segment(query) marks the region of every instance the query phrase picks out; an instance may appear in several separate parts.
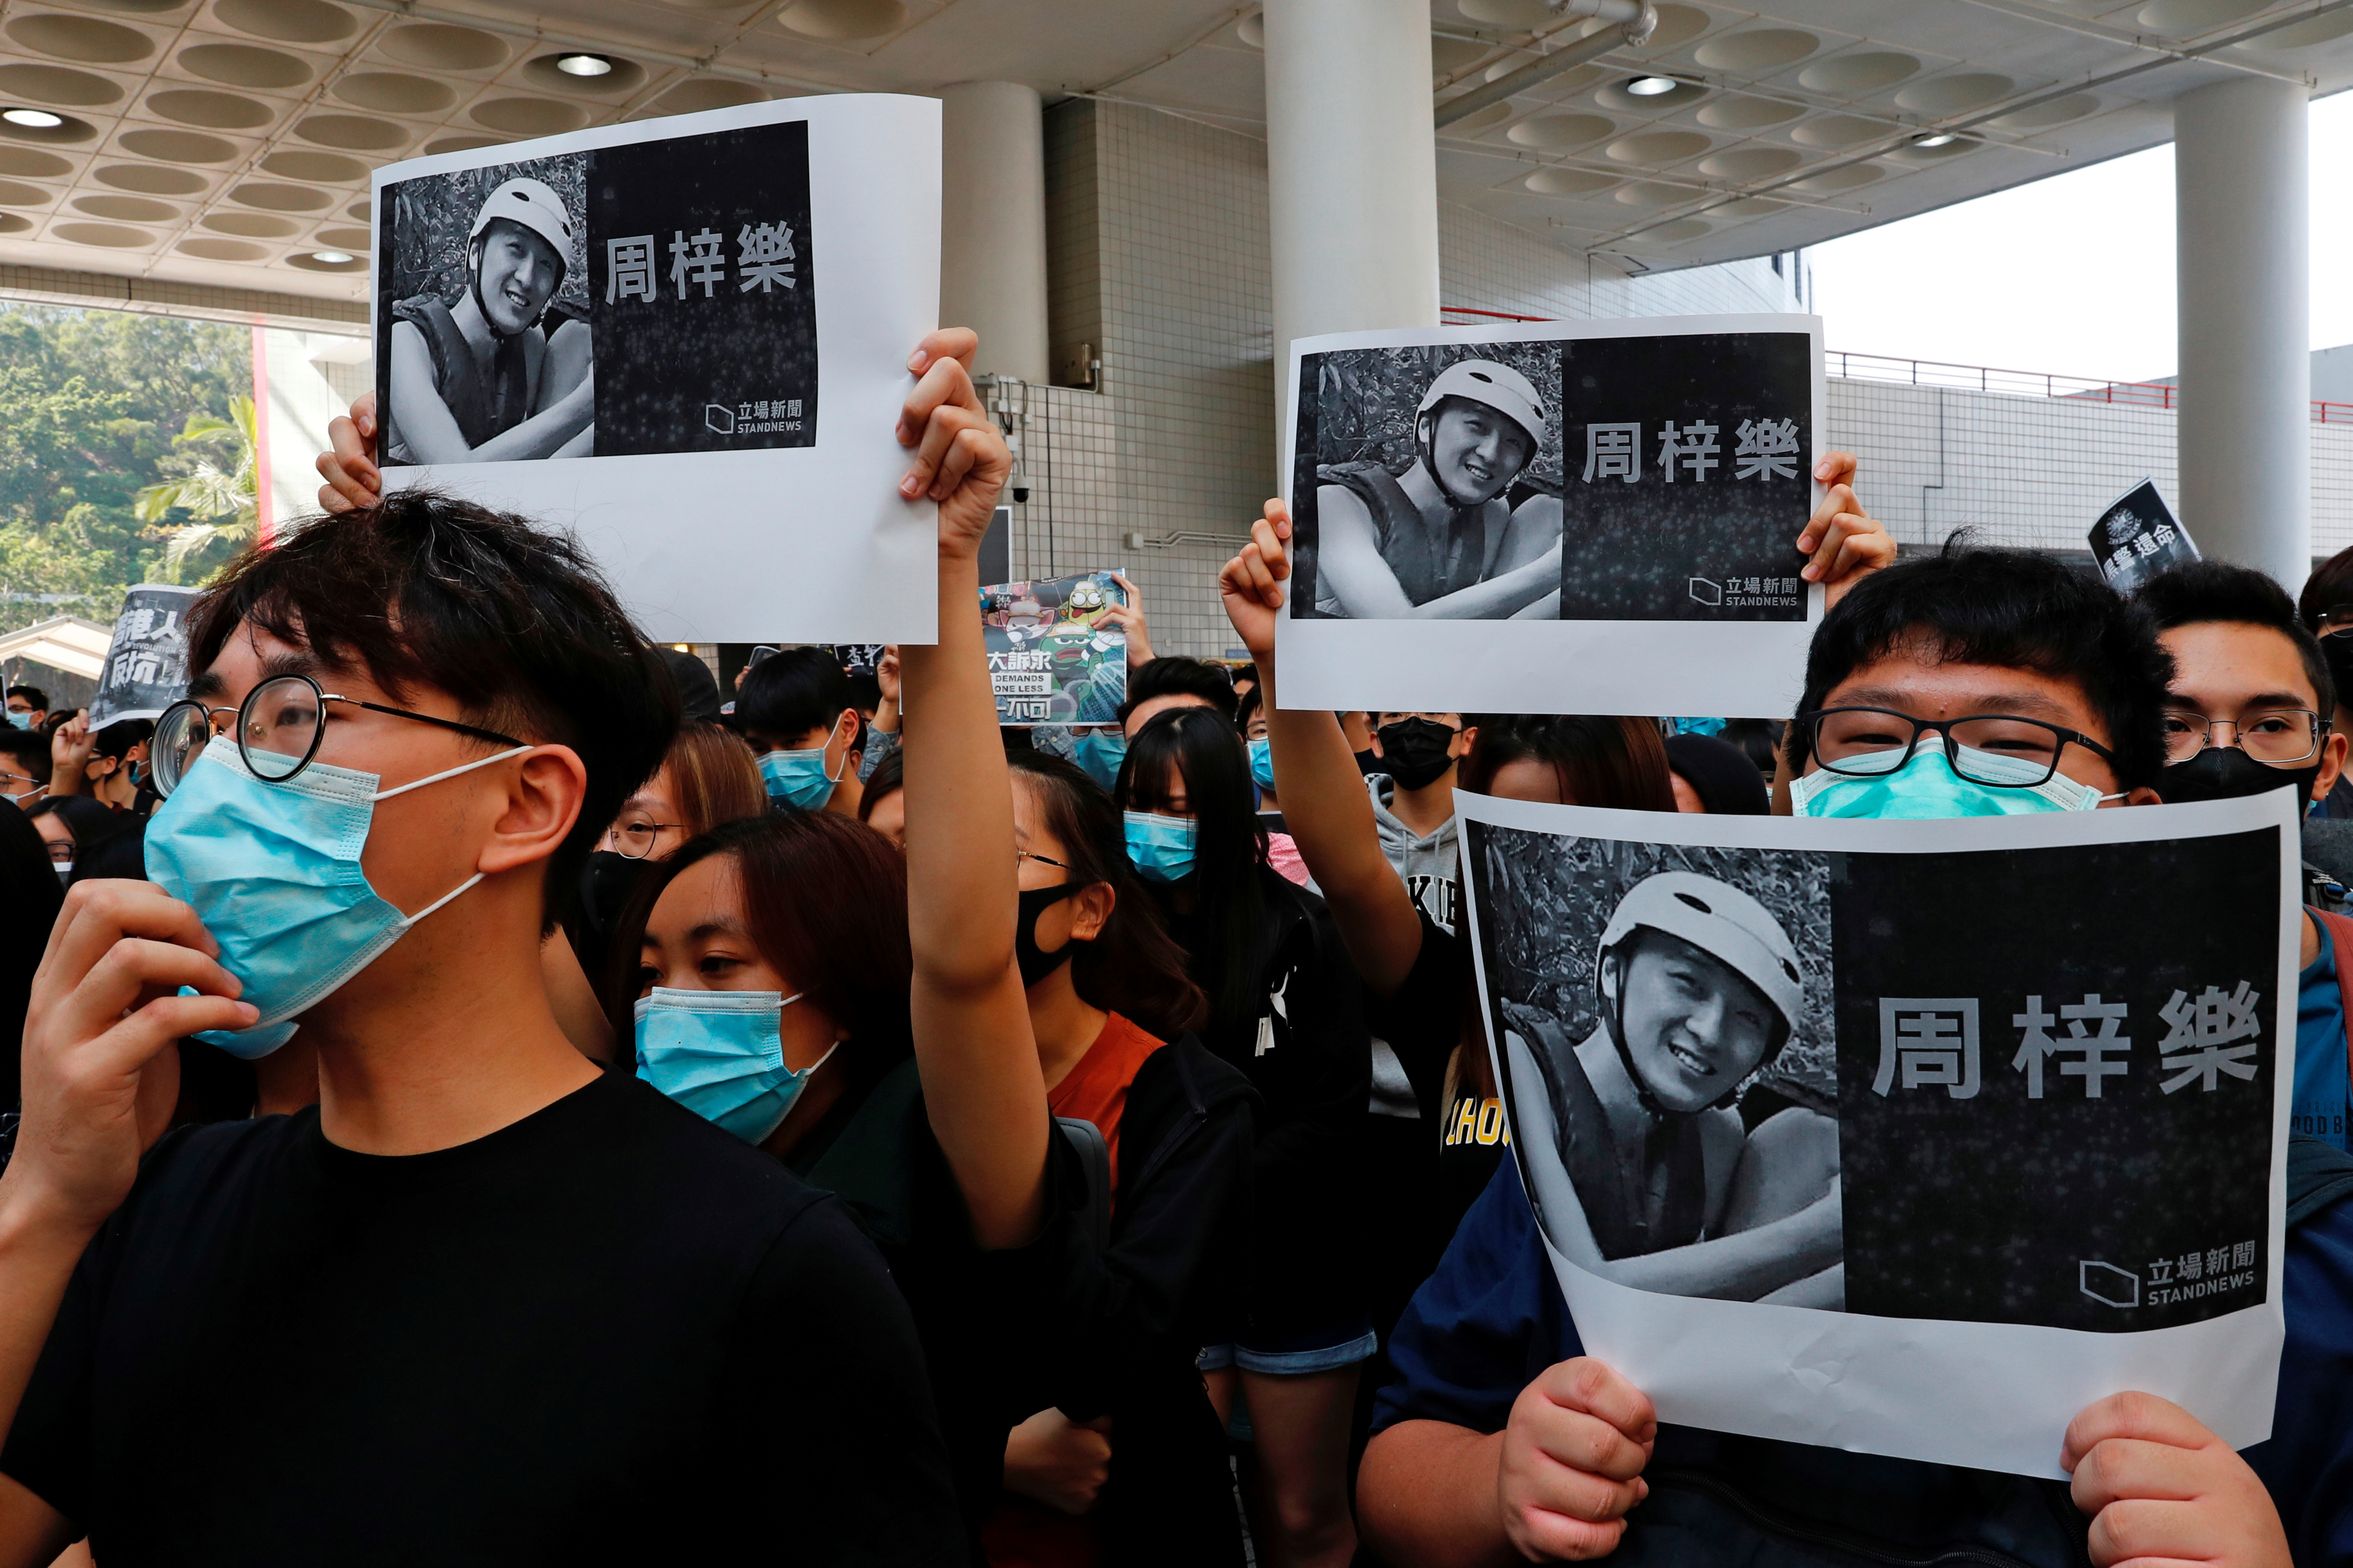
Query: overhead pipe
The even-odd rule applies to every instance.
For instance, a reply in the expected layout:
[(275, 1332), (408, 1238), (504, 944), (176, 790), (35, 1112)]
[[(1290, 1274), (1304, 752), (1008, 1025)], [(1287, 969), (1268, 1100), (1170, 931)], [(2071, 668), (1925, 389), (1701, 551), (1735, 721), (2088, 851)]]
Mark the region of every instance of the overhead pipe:
[(1441, 129), (1621, 47), (1638, 47), (1649, 41), (1660, 20), (1651, 0), (1560, 0), (1553, 8), (1563, 14), (1590, 16), (1615, 26), (1548, 54), (1472, 91), (1435, 106), (1434, 125)]

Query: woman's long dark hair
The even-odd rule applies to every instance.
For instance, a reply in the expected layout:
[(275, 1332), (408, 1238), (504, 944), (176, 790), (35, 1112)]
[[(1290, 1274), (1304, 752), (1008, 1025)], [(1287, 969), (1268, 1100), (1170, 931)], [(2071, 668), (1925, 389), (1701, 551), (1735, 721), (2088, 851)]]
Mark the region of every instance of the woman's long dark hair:
[(1113, 913), (1095, 940), (1078, 945), (1071, 971), (1078, 994), (1091, 1005), (1121, 1014), (1159, 1038), (1169, 1039), (1202, 1023), (1208, 1007), (1201, 991), (1187, 973), (1186, 952), (1167, 935), (1157, 908), (1126, 858), (1122, 815), (1107, 792), (1072, 763), (1032, 751), (1012, 751), (1006, 756), (1018, 787), (1029, 790), (1044, 824), (1069, 858), (1069, 880), (1076, 886), (1107, 883), (1115, 899)]
[(606, 1007), (619, 1038), (632, 1038), (641, 940), (650, 911), (665, 889), (690, 866), (716, 856), (733, 861), (742, 889), (748, 933), (759, 953), (799, 987), (807, 1003), (847, 1029), (860, 1056), (871, 1061), (902, 1056), (912, 1039), (909, 1015), (912, 968), (904, 856), (879, 833), (838, 814), (812, 810), (728, 821), (691, 840), (670, 858), (650, 863), (640, 877), (614, 931)]
[(1673, 811), (1675, 806), (1667, 756), (1656, 721), (1648, 718), (1576, 715), (1485, 715), (1476, 718), (1477, 736), (1459, 776), (1459, 787), (1472, 793), (1489, 794), (1497, 773), (1514, 762), (1531, 762), (1549, 767), (1556, 775), (1564, 803), (1596, 807)]
[(1197, 822), (1195, 872), (1189, 882), (1196, 906), (1183, 923), (1198, 933), (1189, 951), (1192, 973), (1208, 999), (1210, 1024), (1224, 1024), (1254, 1016), (1260, 1001), (1253, 961), (1268, 915), (1260, 869), (1267, 864), (1267, 831), (1258, 820), (1246, 747), (1230, 721), (1205, 707), (1166, 710), (1151, 720), (1133, 737), (1118, 782), (1118, 799), (1123, 810), (1152, 811), (1164, 803), (1171, 768), (1184, 780), (1188, 808)]

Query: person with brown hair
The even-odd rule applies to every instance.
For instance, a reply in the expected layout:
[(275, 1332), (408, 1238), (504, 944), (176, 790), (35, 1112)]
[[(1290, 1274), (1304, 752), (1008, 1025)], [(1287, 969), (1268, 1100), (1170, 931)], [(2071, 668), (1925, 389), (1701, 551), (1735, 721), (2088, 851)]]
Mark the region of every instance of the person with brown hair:
[[(543, 969), (551, 999), (568, 1037), (590, 1058), (604, 1062), (613, 1055), (613, 1033), (598, 999), (616, 958), (610, 940), (623, 907), (649, 859), (659, 858), (723, 822), (762, 814), (768, 808), (755, 763), (743, 739), (715, 722), (683, 720), (660, 766), (625, 802), (580, 871), (577, 907), (543, 945)], [(634, 953), (623, 953), (620, 961), (634, 968)]]
[(1004, 1453), (1007, 1492), (984, 1534), (990, 1563), (1004, 1568), (1075, 1562), (1214, 1563), (1238, 1556), (1222, 1430), (1193, 1365), (1198, 1345), (1219, 1334), (1236, 1287), (1238, 1219), (1250, 1193), (1255, 1096), (1241, 1073), (1217, 1058), (1189, 1031), (1206, 1020), (1207, 1003), (1125, 856), (1121, 816), (1108, 795), (1074, 764), (1031, 752), (1010, 752), (1020, 889), (1016, 946), (1050, 1108), (1065, 1128), (1082, 1121), (1103, 1140), (1104, 1208), (1101, 1248), (1078, 1247), (1067, 1256), (1048, 1375), (1038, 1386), (1047, 1403), (1011, 1432)]

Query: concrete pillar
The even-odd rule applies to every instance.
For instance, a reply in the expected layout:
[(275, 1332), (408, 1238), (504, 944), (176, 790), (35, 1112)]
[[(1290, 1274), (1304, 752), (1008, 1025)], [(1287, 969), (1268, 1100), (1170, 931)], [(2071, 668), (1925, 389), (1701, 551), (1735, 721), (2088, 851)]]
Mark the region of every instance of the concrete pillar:
[(1430, 9), (1426, 0), (1267, 0), (1263, 10), (1274, 357), (1278, 375), (1286, 374), (1291, 339), (1351, 330), (1435, 327), (1439, 322), (1439, 266)]
[(944, 105), (941, 322), (975, 328), (981, 340), (975, 369), (1041, 384), (1049, 380), (1048, 304), (1041, 100), (1035, 89), (1011, 82), (970, 82), (949, 87), (941, 95)]
[(2307, 92), (2299, 85), (2246, 77), (2191, 90), (2175, 100), (2179, 381), (2179, 460), (2181, 516), (2203, 553), (2261, 568), (2295, 593), (2310, 571)]

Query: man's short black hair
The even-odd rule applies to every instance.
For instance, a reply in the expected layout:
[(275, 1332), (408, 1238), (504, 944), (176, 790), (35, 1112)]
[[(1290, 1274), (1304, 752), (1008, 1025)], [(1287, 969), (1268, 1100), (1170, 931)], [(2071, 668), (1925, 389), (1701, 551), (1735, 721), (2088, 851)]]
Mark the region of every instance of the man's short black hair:
[(1122, 723), (1142, 703), (1152, 699), (1181, 695), (1199, 698), (1230, 722), (1236, 719), (1237, 699), (1230, 678), (1222, 667), (1182, 655), (1155, 658), (1130, 672), (1126, 698), (1115, 714)]
[[(2172, 668), (2148, 612), (2102, 582), (2035, 552), (1976, 546), (1957, 533), (1939, 552), (1907, 558), (1863, 578), (1823, 619), (1810, 641), (1800, 712), (1819, 709), (1827, 694), (1859, 668), (1917, 640), (1933, 647), (1939, 661), (2015, 668), (2076, 682), (2105, 721), (2118, 784), (2125, 790), (2154, 784), (2167, 762), (2162, 731), (2163, 703)], [(1807, 738), (1800, 725), (1791, 730), (1789, 763), (1794, 775), (1807, 761)]]
[(854, 709), (853, 691), (839, 659), (828, 647), (811, 646), (786, 650), (767, 658), (748, 671), (738, 689), (734, 716), (738, 729), (777, 738), (794, 738), (833, 726), (845, 710)]
[(92, 755), (121, 761), (133, 746), (153, 739), (154, 721), (145, 719), (128, 719), (119, 721), (98, 731), (92, 737)]
[(548, 864), (549, 920), (565, 910), (580, 866), (630, 794), (659, 766), (679, 725), (679, 701), (670, 675), (584, 551), (569, 534), (426, 489), (387, 494), (376, 505), (311, 521), (273, 548), (248, 550), (190, 609), (190, 670), (202, 674), (240, 623), (257, 626), (332, 666), (363, 670), (398, 703), (421, 686), (452, 698), (470, 722), (531, 741), (568, 746), (583, 760), (587, 787), (576, 822)]
[(2135, 597), (2152, 616), (2159, 632), (2188, 625), (2223, 622), (2253, 625), (2275, 631), (2294, 644), (2317, 700), (2317, 711), (2324, 721), (2332, 715), (2336, 700), (2334, 684), (2318, 638), (2306, 626), (2295, 604), (2278, 582), (2259, 570), (2224, 562), (2200, 561), (2176, 565), (2144, 584)]
[(2332, 608), (2353, 605), (2353, 547), (2334, 554), (2310, 574), (2297, 596), (2296, 605), (2299, 618), (2306, 629), (2317, 633), (2320, 623)]
[(52, 755), (49, 736), (37, 731), (19, 730), (0, 723), (0, 755), (12, 759), (7, 772), (47, 783), (52, 775)]
[(23, 698), (32, 709), (46, 711), (49, 706), (48, 695), (40, 688), (20, 684), (8, 687), (0, 701), (5, 699)]

